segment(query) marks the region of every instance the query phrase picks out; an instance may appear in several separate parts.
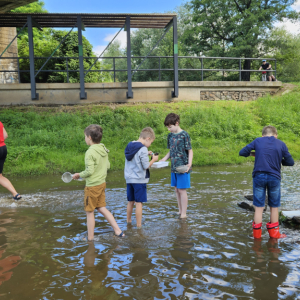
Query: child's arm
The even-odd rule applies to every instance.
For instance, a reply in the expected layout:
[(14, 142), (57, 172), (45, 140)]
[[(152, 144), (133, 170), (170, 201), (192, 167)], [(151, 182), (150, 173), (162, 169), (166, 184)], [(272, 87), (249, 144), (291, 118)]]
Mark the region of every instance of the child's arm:
[(158, 161), (158, 155), (153, 155), (151, 161), (149, 163), (149, 167), (147, 168), (150, 168), (154, 162)]
[(73, 176), (73, 179), (79, 179), (80, 177), (82, 178), (86, 178), (90, 176), (94, 173), (94, 160), (92, 155), (87, 155), (87, 157), (85, 159), (85, 170), (79, 173), (75, 173)]
[(194, 150), (190, 149), (188, 151), (188, 169), (185, 171), (188, 172), (189, 170), (192, 166), (193, 155), (193, 151)]
[(292, 166), (294, 165), (294, 161), (286, 146), (286, 144), (283, 150), (283, 154), (282, 165), (285, 166)]
[(159, 161), (165, 161), (169, 159), (170, 157), (170, 151), (169, 151), (166, 156), (162, 159)]
[(252, 142), (240, 150), (239, 155), (239, 156), (243, 156), (246, 157), (250, 156), (251, 151), (255, 149), (255, 145), (254, 142), (256, 141), (254, 141)]
[(8, 135), (4, 127), (3, 128), (3, 136), (4, 140), (6, 140), (8, 136)]

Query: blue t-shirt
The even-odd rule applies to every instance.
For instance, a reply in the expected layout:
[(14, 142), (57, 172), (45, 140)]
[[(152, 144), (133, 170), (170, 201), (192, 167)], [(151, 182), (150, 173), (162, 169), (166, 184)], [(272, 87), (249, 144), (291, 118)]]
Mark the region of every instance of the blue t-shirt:
[[(171, 172), (176, 173), (178, 173), (175, 168), (182, 165), (187, 165), (188, 163), (188, 150), (192, 149), (190, 136), (185, 130), (182, 131), (178, 133), (169, 133), (167, 141), (167, 146), (170, 150), (171, 168)], [(191, 169), (188, 171), (191, 172)]]
[(251, 151), (255, 149), (255, 161), (252, 176), (253, 177), (260, 172), (267, 173), (281, 179), (281, 164), (285, 166), (294, 166), (294, 161), (285, 143), (278, 139), (273, 136), (266, 136), (264, 137), (256, 138), (255, 140), (242, 149), (239, 153), (240, 156), (248, 157)]

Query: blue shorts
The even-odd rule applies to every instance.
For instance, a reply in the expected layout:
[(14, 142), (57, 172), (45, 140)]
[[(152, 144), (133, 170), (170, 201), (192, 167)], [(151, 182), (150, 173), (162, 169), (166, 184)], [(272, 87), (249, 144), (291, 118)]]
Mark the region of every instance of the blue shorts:
[(266, 190), (268, 193), (268, 205), (271, 207), (279, 207), (280, 205), (281, 191), (281, 181), (277, 177), (270, 175), (266, 173), (258, 173), (253, 179), (253, 205), (257, 207), (263, 207), (265, 206), (265, 202)]
[(185, 189), (190, 188), (190, 173), (171, 173), (171, 185), (172, 187), (176, 187), (179, 189)]
[(132, 183), (128, 183), (127, 186), (127, 199), (128, 201), (143, 202), (147, 202), (147, 186), (146, 184)]

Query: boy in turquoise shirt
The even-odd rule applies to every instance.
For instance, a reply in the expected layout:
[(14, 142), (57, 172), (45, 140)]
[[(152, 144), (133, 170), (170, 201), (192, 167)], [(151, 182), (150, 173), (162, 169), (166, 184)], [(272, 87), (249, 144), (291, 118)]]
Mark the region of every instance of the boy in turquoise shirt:
[[(161, 161), (165, 161), (170, 158), (171, 160), (171, 186), (175, 188), (179, 211), (180, 218), (186, 218), (186, 215), (188, 203), (187, 189), (190, 188), (190, 175), (192, 164), (193, 157), (193, 153), (190, 136), (187, 132), (180, 128), (180, 116), (174, 113), (169, 113), (165, 119), (164, 124), (170, 132), (168, 136), (168, 149), (171, 149), (167, 154)], [(176, 168), (180, 166), (186, 166), (186, 169), (183, 173), (178, 171)]]
[(111, 167), (108, 158), (108, 154), (109, 150), (101, 143), (103, 132), (101, 126), (92, 124), (87, 127), (84, 131), (86, 144), (90, 146), (85, 155), (85, 170), (79, 173), (73, 174), (73, 179), (79, 179), (80, 177), (86, 179), (86, 186), (84, 190), (84, 210), (86, 211), (87, 219), (88, 240), (90, 241), (94, 239), (94, 233), (95, 223), (94, 210), (96, 209), (103, 215), (113, 228), (116, 236), (123, 237), (124, 234), (119, 227), (111, 213), (106, 209), (105, 194), (107, 170)]

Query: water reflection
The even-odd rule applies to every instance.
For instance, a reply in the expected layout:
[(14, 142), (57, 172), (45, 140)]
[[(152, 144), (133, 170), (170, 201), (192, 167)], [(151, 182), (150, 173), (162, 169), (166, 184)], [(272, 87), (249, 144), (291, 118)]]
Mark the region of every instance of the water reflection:
[[(32, 299), (197, 299), (300, 299), (300, 264), (299, 260), (300, 236), (299, 231), (283, 228), (289, 237), (280, 241), (270, 240), (265, 229), (262, 239), (258, 241), (253, 239), (249, 230), (253, 217), (253, 213), (240, 209), (236, 204), (252, 191), (251, 165), (247, 166), (231, 166), (195, 168), (189, 193), (188, 220), (179, 220), (176, 214), (177, 204), (173, 191), (169, 185), (169, 170), (153, 170), (151, 183), (148, 188), (148, 201), (144, 208), (144, 222), (142, 230), (137, 228), (135, 223), (127, 227), (125, 239), (116, 238), (110, 228), (100, 215), (96, 215), (96, 241), (92, 243), (83, 242), (81, 238), (86, 236), (85, 216), (82, 206), (82, 186), (64, 189), (62, 185), (55, 189), (50, 179), (51, 185), (47, 190), (46, 179), (40, 184), (35, 180), (33, 186), (38, 186), (40, 191), (34, 190), (28, 185), (23, 201), (19, 201), (15, 207), (11, 207), (12, 200), (0, 194), (0, 249), (1, 295), (3, 299)], [(122, 228), (126, 228), (126, 192), (123, 183), (123, 173), (114, 173), (112, 182), (108, 183), (107, 196), (107, 205)], [(297, 165), (294, 170), (284, 169), (282, 184), (282, 201), (283, 209), (300, 209), (299, 197), (300, 187), (297, 180), (300, 176), (300, 169)], [(269, 220), (269, 211), (264, 214), (264, 224)]]

